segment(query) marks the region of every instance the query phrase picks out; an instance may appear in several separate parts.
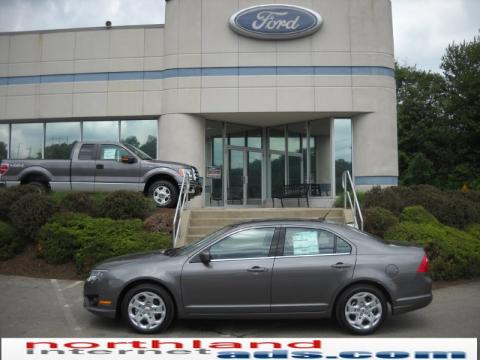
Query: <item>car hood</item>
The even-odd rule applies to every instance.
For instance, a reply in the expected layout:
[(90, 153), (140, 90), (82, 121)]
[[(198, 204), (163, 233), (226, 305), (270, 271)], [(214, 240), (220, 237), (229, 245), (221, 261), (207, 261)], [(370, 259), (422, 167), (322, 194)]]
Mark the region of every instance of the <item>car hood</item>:
[(97, 269), (108, 270), (115, 267), (128, 264), (135, 263), (143, 263), (151, 261), (159, 262), (160, 261), (167, 261), (170, 257), (163, 254), (164, 250), (160, 250), (156, 251), (153, 251), (137, 253), (130, 254), (116, 257), (108, 259), (98, 264), (93, 268)]

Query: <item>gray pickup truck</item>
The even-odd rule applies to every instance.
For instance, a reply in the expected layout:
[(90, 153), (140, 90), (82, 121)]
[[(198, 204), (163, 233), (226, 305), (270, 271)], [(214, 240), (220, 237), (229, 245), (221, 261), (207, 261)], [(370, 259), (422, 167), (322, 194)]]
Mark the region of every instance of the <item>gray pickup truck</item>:
[(184, 176), (189, 176), (189, 199), (202, 193), (202, 181), (196, 168), (190, 165), (153, 159), (137, 148), (129, 144), (114, 142), (75, 142), (71, 152), (70, 160), (1, 160), (0, 165), (0, 183), (4, 186), (11, 186), (29, 184), (37, 187), (41, 191), (67, 191), (108, 192), (118, 190), (128, 190), (142, 192), (152, 197), (158, 207), (175, 207), (179, 197), (179, 192)]

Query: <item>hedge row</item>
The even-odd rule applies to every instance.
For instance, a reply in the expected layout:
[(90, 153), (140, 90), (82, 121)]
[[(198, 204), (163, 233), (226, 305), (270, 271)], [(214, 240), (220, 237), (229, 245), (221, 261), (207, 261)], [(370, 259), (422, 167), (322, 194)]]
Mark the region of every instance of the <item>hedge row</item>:
[[(0, 228), (0, 260), (5, 260), (12, 257), (23, 249), (27, 243), (36, 241), (40, 230), (51, 218), (60, 213), (71, 212), (81, 213), (96, 217), (110, 218), (103, 221), (106, 225), (102, 228), (108, 232), (108, 226), (116, 227), (120, 225), (109, 220), (144, 219), (152, 213), (154, 209), (153, 202), (140, 193), (125, 191), (117, 191), (101, 197), (97, 194), (79, 193), (74, 192), (65, 194), (59, 193), (52, 193), (52, 195), (41, 195), (36, 188), (27, 185), (0, 190), (0, 221), (2, 221)], [(136, 224), (142, 224), (141, 220), (137, 220)], [(131, 227), (136, 230), (138, 227)], [(142, 228), (140, 233), (144, 233)]]
[(410, 187), (403, 186), (383, 188), (376, 187), (365, 193), (363, 201), (362, 207), (367, 209), (369, 208), (380, 207), (388, 210), (397, 216), (408, 206), (420, 205), (423, 207), (443, 224), (460, 229), (464, 229), (474, 223), (480, 223), (480, 191), (471, 191), (464, 193), (457, 191), (443, 191), (429, 185), (415, 185)]
[(83, 214), (68, 213), (54, 216), (40, 231), (38, 238), (38, 254), (49, 263), (60, 264), (74, 261), (79, 272), (84, 273), (88, 272), (94, 264), (106, 259), (135, 252), (146, 251), (165, 248), (169, 246), (170, 238), (169, 234), (148, 232), (143, 229), (143, 223), (140, 219), (120, 220), (114, 220), (106, 218), (94, 218)]
[(452, 280), (480, 276), (480, 225), (476, 224), (469, 227), (467, 231), (463, 231), (452, 227), (441, 224), (436, 218), (421, 206), (406, 207), (400, 215), (400, 220), (397, 224), (390, 227), (385, 234), (385, 239), (423, 246), (426, 251), (430, 261), (430, 269), (432, 276), (435, 280)]

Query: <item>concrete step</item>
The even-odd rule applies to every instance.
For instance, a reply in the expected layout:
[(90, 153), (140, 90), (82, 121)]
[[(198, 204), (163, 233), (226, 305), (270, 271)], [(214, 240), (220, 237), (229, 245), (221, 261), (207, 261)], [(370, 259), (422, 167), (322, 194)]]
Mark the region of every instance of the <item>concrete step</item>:
[(191, 219), (203, 219), (207, 218), (212, 219), (212, 218), (221, 219), (258, 219), (281, 218), (322, 218), (328, 213), (328, 218), (333, 217), (344, 217), (343, 209), (333, 209), (329, 211), (328, 209), (301, 209), (243, 209), (239, 210), (233, 209), (218, 209), (213, 210), (207, 209), (191, 210)]
[[(192, 218), (190, 220), (190, 227), (214, 227), (219, 228), (228, 225), (248, 221), (260, 220), (257, 218), (240, 218), (201, 218), (200, 219)], [(328, 221), (339, 223), (344, 223), (344, 216), (329, 216), (327, 217)], [(313, 216), (314, 217), (307, 216), (309, 217), (305, 216), (301, 219), (319, 219), (319, 217)], [(277, 217), (270, 217), (276, 219), (281, 219), (286, 217), (275, 218)], [(294, 218), (293, 216), (289, 219)]]

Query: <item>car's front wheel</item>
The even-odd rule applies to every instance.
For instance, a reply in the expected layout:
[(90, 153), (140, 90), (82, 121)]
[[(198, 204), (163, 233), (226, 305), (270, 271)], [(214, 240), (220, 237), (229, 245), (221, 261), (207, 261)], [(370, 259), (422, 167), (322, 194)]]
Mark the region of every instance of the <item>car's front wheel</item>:
[(350, 332), (355, 334), (364, 335), (370, 334), (374, 332), (381, 326), (385, 319), (388, 311), (387, 303), (384, 295), (381, 290), (373, 286), (365, 284), (366, 285), (356, 285), (349, 288), (342, 293), (339, 298), (337, 304), (336, 313), (337, 319), (341, 326)]
[(123, 300), (121, 308), (124, 321), (137, 332), (147, 334), (161, 332), (169, 326), (174, 316), (174, 306), (172, 298), (166, 290), (154, 284), (144, 284), (132, 288), (128, 291)]

